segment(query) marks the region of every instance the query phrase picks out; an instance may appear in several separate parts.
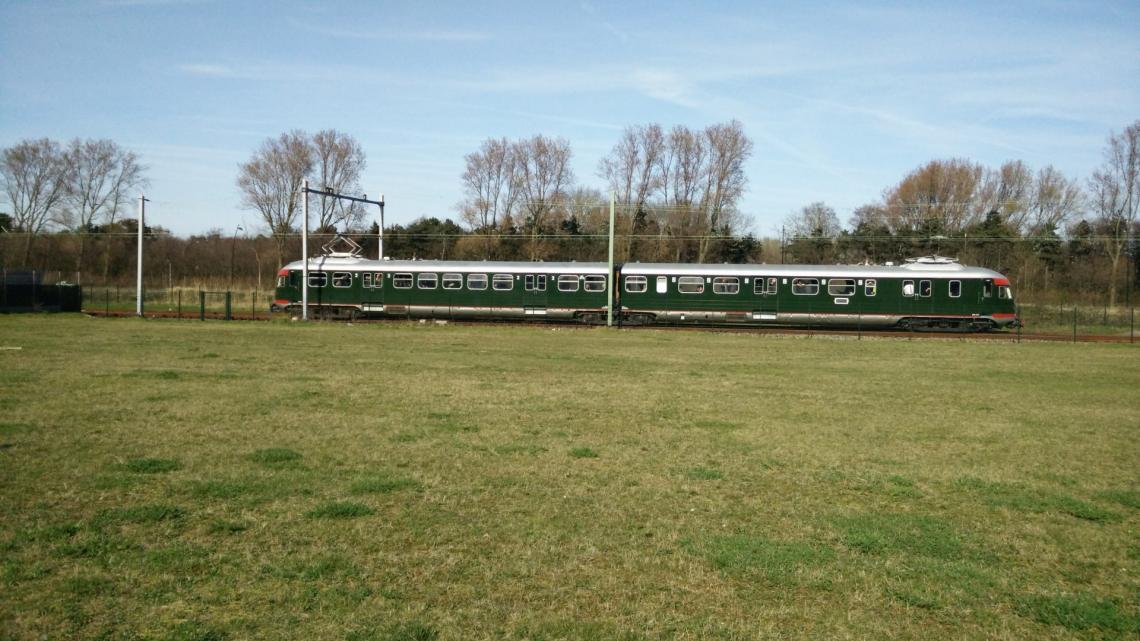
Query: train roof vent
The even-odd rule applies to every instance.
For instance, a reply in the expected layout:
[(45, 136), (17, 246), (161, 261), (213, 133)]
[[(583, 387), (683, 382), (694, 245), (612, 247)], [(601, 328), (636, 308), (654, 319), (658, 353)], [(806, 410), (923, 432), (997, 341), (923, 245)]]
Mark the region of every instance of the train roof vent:
[(920, 270), (929, 269), (954, 271), (963, 269), (963, 267), (956, 258), (935, 255), (906, 259), (906, 264), (901, 267), (905, 269)]
[(926, 256), (906, 259), (906, 263), (931, 264), (955, 264), (959, 261), (955, 258), (936, 255)]
[(322, 246), (322, 254), (327, 257), (344, 258), (351, 258), (358, 257), (362, 251), (362, 247), (350, 238), (338, 232), (334, 238)]

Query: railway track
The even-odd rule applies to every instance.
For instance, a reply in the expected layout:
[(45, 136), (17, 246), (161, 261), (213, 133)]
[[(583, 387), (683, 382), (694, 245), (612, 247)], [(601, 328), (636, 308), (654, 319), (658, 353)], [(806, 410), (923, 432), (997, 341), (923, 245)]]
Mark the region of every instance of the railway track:
[[(874, 338), (964, 340), (1018, 342), (1134, 343), (1134, 338), (1126, 335), (1080, 334), (1042, 334), (1008, 331), (973, 333), (924, 331), (872, 330), (865, 331), (824, 328), (731, 327), (719, 325), (688, 324), (684, 325), (639, 326), (628, 329), (762, 334), (812, 337), (816, 336), (860, 339), (864, 337)], [(539, 328), (553, 327), (587, 329), (592, 327), (570, 322), (562, 323), (547, 321), (539, 322), (504, 320), (479, 320), (423, 319), (423, 322), (438, 322), (464, 326), (483, 326), (496, 323)], [(237, 321), (265, 321), (288, 318), (288, 314), (264, 312), (255, 314), (245, 313), (231, 313), (231, 319)], [(154, 311), (143, 314), (148, 318), (199, 320), (200, 315), (167, 311)], [(133, 311), (85, 310), (85, 314), (95, 317), (126, 318), (136, 316)], [(355, 323), (403, 323), (422, 322), (415, 319), (375, 318), (351, 321)], [(208, 320), (225, 320), (224, 312), (207, 312), (203, 317)], [(319, 321), (324, 322), (350, 322), (346, 321)]]

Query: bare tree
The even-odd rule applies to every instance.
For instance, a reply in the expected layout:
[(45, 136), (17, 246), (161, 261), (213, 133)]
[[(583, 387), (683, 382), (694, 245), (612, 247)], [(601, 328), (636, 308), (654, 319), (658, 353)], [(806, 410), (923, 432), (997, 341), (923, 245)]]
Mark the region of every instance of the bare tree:
[(685, 256), (692, 236), (698, 233), (705, 178), (708, 172), (709, 151), (703, 135), (679, 124), (671, 130), (668, 140), (668, 152), (662, 155), (661, 176), (663, 215), (662, 234), (674, 237), (673, 260), (680, 262)]
[(287, 235), (292, 231), (300, 210), (300, 198), (303, 181), (313, 170), (315, 159), (307, 134), (297, 129), (274, 139), (267, 140), (248, 162), (240, 165), (237, 183), (242, 193), (242, 206), (258, 211), (276, 242), (279, 265), (283, 263), (284, 247)]
[(1089, 188), (1092, 205), (1098, 217), (1097, 223), (1104, 237), (1103, 248), (1111, 264), (1111, 271), (1109, 289), (1111, 306), (1115, 305), (1117, 293), (1117, 276), (1120, 260), (1130, 240), (1140, 207), (1140, 121), (1136, 121), (1119, 134), (1109, 136), (1104, 154), (1104, 163), (1089, 179)]
[(25, 234), (23, 264), (28, 264), (33, 240), (56, 215), (67, 190), (68, 184), (65, 159), (58, 144), (45, 138), (37, 140), (26, 140), (3, 150), (0, 160), (0, 175), (4, 179), (6, 197), (12, 208), (11, 216), (13, 225)]
[(1034, 186), (1035, 192), (1033, 196), (1029, 222), (1030, 230), (1035, 233), (1045, 230), (1054, 230), (1062, 228), (1067, 221), (1079, 214), (1083, 207), (1084, 197), (1081, 188), (1077, 182), (1068, 178), (1052, 166), (1047, 166), (1038, 172)]
[(962, 159), (934, 160), (907, 175), (899, 184), (884, 192), (884, 203), (893, 233), (919, 232), (937, 234), (962, 231), (972, 222), (980, 217), (978, 193), (984, 171), (981, 165)]
[(728, 123), (713, 125), (705, 129), (704, 135), (709, 151), (709, 165), (706, 174), (701, 225), (702, 231), (698, 253), (698, 262), (705, 262), (708, 257), (714, 235), (730, 232), (735, 225), (736, 205), (742, 195), (747, 184), (747, 177), (744, 171), (744, 164), (752, 154), (753, 144), (744, 132), (741, 122), (734, 120)]
[(85, 256), (86, 236), (101, 222), (113, 226), (122, 209), (133, 200), (134, 192), (149, 184), (143, 174), (145, 167), (140, 164), (137, 155), (121, 147), (111, 140), (84, 140), (74, 139), (69, 145), (65, 155), (69, 178), (65, 219), (76, 230), (79, 237), (79, 246), (75, 270), (82, 273)]
[(1003, 221), (1009, 228), (1023, 233), (1029, 225), (1035, 188), (1035, 180), (1032, 171), (1020, 160), (1006, 162), (997, 170), (985, 170), (977, 195), (978, 205), (972, 209), (977, 213), (983, 214), (993, 211), (997, 211)]
[[(358, 180), (366, 165), (365, 155), (359, 143), (352, 137), (332, 129), (317, 132), (312, 136), (311, 143), (314, 160), (314, 186), (321, 189), (329, 189), (336, 193), (359, 194), (363, 191)], [(318, 230), (327, 233), (334, 232), (339, 226), (346, 229), (358, 227), (366, 214), (362, 203), (344, 201), (333, 198), (319, 198), (318, 214)]]
[(465, 170), (462, 176), (465, 199), (458, 207), (462, 218), (473, 231), (484, 236), (484, 258), (489, 258), (492, 251), (492, 236), (498, 229), (501, 219), (509, 218), (515, 206), (518, 193), (513, 146), (506, 138), (484, 140), (479, 150), (465, 156)]
[(627, 127), (609, 155), (600, 161), (598, 175), (605, 179), (615, 196), (620, 214), (616, 223), (619, 232), (624, 238), (622, 260), (633, 256), (637, 237), (644, 230), (649, 214), (648, 209), (650, 198), (663, 187), (665, 179), (659, 167), (666, 150), (666, 138), (660, 125), (654, 123), (643, 127)]
[(550, 139), (539, 134), (530, 139), (519, 141), (512, 146), (516, 161), (515, 165), (519, 183), (519, 194), (522, 200), (521, 206), (528, 216), (526, 223), (532, 233), (529, 254), (531, 260), (539, 259), (539, 235), (548, 223), (548, 219), (573, 185), (574, 176), (569, 164), (572, 155), (569, 142), (564, 139)]
[(839, 234), (841, 227), (836, 211), (822, 202), (816, 202), (804, 207), (799, 211), (789, 216), (785, 222), (785, 228), (788, 235), (794, 238), (819, 237), (826, 238), (834, 238)]

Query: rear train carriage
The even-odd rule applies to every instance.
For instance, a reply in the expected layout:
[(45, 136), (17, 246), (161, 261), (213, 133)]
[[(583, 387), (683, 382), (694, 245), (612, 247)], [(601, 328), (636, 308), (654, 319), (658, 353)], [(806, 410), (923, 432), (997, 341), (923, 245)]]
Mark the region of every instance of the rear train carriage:
[(928, 257), (899, 266), (869, 266), (626, 264), (621, 267), (621, 303), (624, 316), (634, 323), (741, 323), (746, 324), (886, 328), (984, 330), (1015, 325), (1016, 317), (1009, 281), (999, 273), (987, 269), (963, 266), (949, 259)]
[[(605, 318), (607, 303), (607, 266), (603, 263), (554, 263), (463, 261), (381, 261), (352, 257), (320, 257), (309, 260), (309, 302), (312, 312), (319, 316), (352, 318), (363, 315), (387, 317), (444, 318), (542, 318), (596, 322)], [(279, 271), (275, 306), (299, 313), (301, 305), (302, 262), (296, 260)]]

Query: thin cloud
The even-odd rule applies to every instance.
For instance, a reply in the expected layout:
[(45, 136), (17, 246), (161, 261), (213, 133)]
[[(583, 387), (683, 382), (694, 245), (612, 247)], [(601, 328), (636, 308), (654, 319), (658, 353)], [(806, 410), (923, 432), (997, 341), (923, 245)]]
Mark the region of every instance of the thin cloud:
[(178, 69), (183, 72), (191, 75), (217, 77), (226, 77), (230, 78), (239, 76), (234, 69), (226, 65), (208, 64), (185, 64), (179, 66)]
[(216, 0), (101, 0), (97, 5), (106, 8), (117, 8), (148, 7), (153, 6), (157, 7), (164, 6), (186, 4), (201, 4), (213, 2)]
[(605, 20), (600, 17), (598, 9), (588, 2), (582, 2), (579, 6), (583, 11), (596, 20), (601, 27), (615, 36), (624, 44), (628, 44), (631, 39), (630, 35), (626, 32), (618, 28), (610, 22)]
[(389, 26), (370, 30), (313, 24), (291, 18), (288, 21), (290, 25), (316, 34), (340, 39), (402, 41), (459, 43), (470, 42), (480, 42), (492, 40), (491, 34), (479, 31), (455, 30), (430, 30), (394, 31)]

